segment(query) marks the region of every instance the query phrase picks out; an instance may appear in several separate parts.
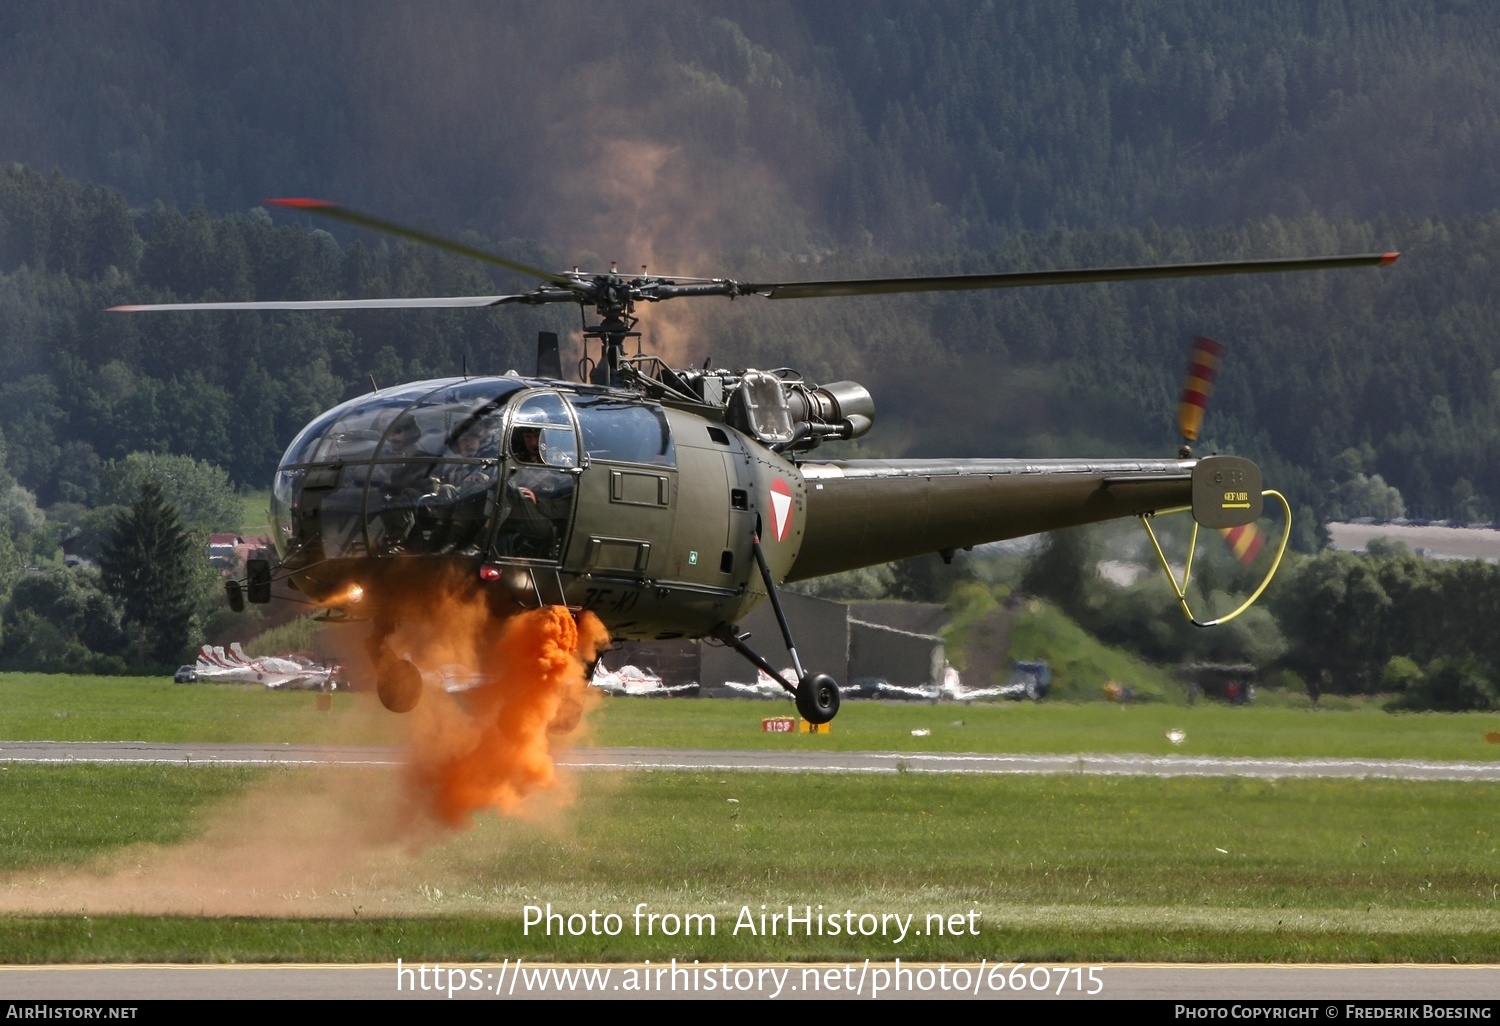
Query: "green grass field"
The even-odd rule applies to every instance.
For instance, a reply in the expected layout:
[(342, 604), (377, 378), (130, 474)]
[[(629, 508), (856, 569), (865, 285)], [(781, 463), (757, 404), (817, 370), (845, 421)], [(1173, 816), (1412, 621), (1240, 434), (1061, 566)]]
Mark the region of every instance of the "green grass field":
[[(811, 775), (660, 772), (580, 775), (575, 802), (518, 819), (482, 816), (470, 830), (441, 836), (402, 830), (399, 773), (106, 766), (0, 766), (0, 961), (452, 960), (505, 958), (910, 959), (1500, 962), (1500, 867), (1495, 784), (1396, 781)], [(591, 717), (594, 744), (699, 748), (822, 747), (916, 751), (1119, 752), (1494, 760), (1500, 716), (1393, 716), (1368, 708), (1334, 712), (1292, 707), (1038, 705), (971, 707), (850, 703), (828, 737), (762, 735), (759, 717), (781, 711), (775, 703), (614, 700)], [(332, 712), (317, 712), (314, 696), (138, 679), (82, 679), (4, 675), (4, 738), (396, 742), (400, 725), (362, 695), (336, 695)], [(760, 905), (917, 916), (978, 913), (979, 936), (768, 937), (732, 931), (742, 906), (758, 915)], [(549, 903), (561, 913), (616, 912), (626, 925), (620, 936), (548, 937), (523, 930), (523, 907)], [(660, 914), (713, 916), (713, 937), (635, 936), (629, 915), (641, 901)], [(1187, 732), (1181, 747), (1165, 740), (1167, 728)]]
[[(537, 823), (485, 818), (475, 828), (413, 855), (352, 835), (336, 860), (311, 859), (292, 883), (268, 873), (260, 906), (244, 892), (253, 878), (226, 839), (192, 839), (207, 812), (246, 780), (224, 770), (105, 767), (13, 767), (0, 773), (5, 789), (45, 795), (38, 803), (4, 803), (0, 862), (8, 867), (7, 908), (36, 893), (89, 901), (88, 913), (12, 915), (0, 921), (0, 961), (338, 960), (551, 958), (588, 959), (924, 958), (928, 959), (1498, 961), (1495, 785), (1344, 781), (1151, 780), (1135, 778), (944, 778), (910, 774), (858, 777), (658, 773), (587, 777), (573, 808)], [(733, 932), (743, 906), (758, 917), (761, 905), (842, 912), (977, 916), (959, 936), (785, 937)], [(548, 937), (524, 931), (523, 908), (530, 903), (562, 913), (617, 912), (627, 924), (639, 902), (658, 914), (713, 916), (713, 936)], [(300, 843), (313, 850), (326, 841), (317, 831), (263, 834), (246, 823), (238, 836), (260, 859), (279, 864)], [(260, 787), (285, 794), (319, 786), (301, 774), (275, 774)], [(164, 903), (155, 878), (171, 878), (176, 903)], [(240, 914), (182, 915), (193, 904)], [(57, 801), (73, 803), (70, 817), (46, 812)], [(399, 782), (367, 776), (366, 790)], [(176, 915), (129, 915), (130, 908)]]
[[(849, 702), (842, 709), (830, 735), (774, 735), (760, 731), (761, 718), (792, 714), (790, 702), (604, 699), (589, 720), (591, 742), (599, 745), (640, 747), (1054, 753), (1127, 753), (1273, 757), (1352, 757), (1500, 761), (1500, 744), (1486, 742), (1486, 734), (1500, 732), (1500, 714), (1387, 714), (1371, 703), (1337, 711), (1315, 710), (1301, 698), (1288, 704), (1236, 707), (1210, 702), (1188, 707), (1161, 704), (1057, 703), (942, 704)], [(6, 704), (0, 740), (115, 740), (394, 744), (403, 736), (403, 721), (382, 711), (370, 694), (335, 694), (330, 711), (319, 711), (315, 695), (233, 685), (177, 685), (164, 678), (72, 678), (60, 675), (0, 674), (0, 700)], [(1168, 741), (1168, 730), (1186, 733), (1181, 745)], [(914, 738), (912, 730), (928, 730), (931, 734)]]
[(73, 741), (134, 740), (184, 742), (395, 743), (401, 738), (401, 723), (381, 711), (371, 695), (336, 695), (329, 711), (319, 711), (315, 693), (277, 692), (255, 685), (209, 684), (178, 685), (165, 677), (70, 677), (65, 675), (0, 673), (0, 698), (7, 712), (0, 724), (0, 739)]
[(235, 529), (238, 534), (248, 537), (269, 534), (269, 513), (271, 494), (268, 488), (243, 493), (240, 497), (241, 503), (240, 525)]
[[(919, 752), (1126, 753), (1267, 757), (1357, 757), (1494, 761), (1500, 758), (1500, 744), (1486, 742), (1486, 734), (1500, 731), (1500, 714), (1388, 714), (1371, 705), (1339, 713), (1302, 707), (1230, 707), (1217, 702), (1182, 708), (1157, 704), (1122, 706), (1106, 703), (895, 704), (852, 702), (843, 706), (830, 735), (770, 735), (758, 730), (762, 716), (790, 714), (780, 704), (718, 701), (611, 699), (597, 720), (597, 744), (698, 748), (878, 750)], [(1169, 730), (1186, 734), (1180, 745), (1168, 740)], [(912, 730), (930, 730), (930, 735), (913, 737)]]

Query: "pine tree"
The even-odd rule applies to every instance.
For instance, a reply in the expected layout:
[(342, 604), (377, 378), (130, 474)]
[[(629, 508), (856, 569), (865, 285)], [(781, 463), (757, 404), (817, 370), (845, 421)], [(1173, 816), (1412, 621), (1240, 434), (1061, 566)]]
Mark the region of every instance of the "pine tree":
[(1020, 586), (1022, 591), (1051, 601), (1075, 620), (1086, 611), (1088, 583), (1095, 574), (1094, 540), (1085, 527), (1048, 532), (1046, 546), (1035, 558), (1023, 576)]
[(100, 558), (101, 581), (106, 591), (122, 605), (125, 630), (136, 639), (137, 661), (174, 662), (188, 642), (192, 611), (193, 543), (174, 508), (164, 500), (159, 484), (148, 478), (128, 511), (121, 513)]

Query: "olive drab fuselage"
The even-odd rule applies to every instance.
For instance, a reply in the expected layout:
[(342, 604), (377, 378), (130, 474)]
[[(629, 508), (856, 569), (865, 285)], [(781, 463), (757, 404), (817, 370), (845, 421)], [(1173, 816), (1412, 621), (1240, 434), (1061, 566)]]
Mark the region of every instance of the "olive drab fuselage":
[(439, 561), (468, 569), (494, 588), (510, 590), (521, 604), (563, 604), (594, 611), (619, 639), (698, 637), (737, 619), (766, 596), (751, 549), (757, 531), (776, 578), (783, 581), (794, 563), (804, 531), (805, 487), (796, 466), (720, 421), (611, 389), (505, 377), (424, 382), (351, 400), (309, 425), (290, 446), (275, 479), (272, 508), (278, 554), (296, 586), (314, 600), (338, 606), (352, 584), (377, 589), (388, 568)]
[(1186, 504), (1192, 460), (867, 460), (794, 462), (703, 409), (659, 403), (622, 390), (508, 376), (423, 382), (351, 400), (309, 425), (288, 448), (272, 490), (275, 536), (282, 564), (309, 598), (336, 605), (352, 584), (378, 589), (386, 568), (442, 562), (512, 594), (521, 605), (560, 604), (594, 611), (617, 639), (696, 638), (734, 624), (768, 594), (751, 549), (757, 536), (777, 584), (1010, 537)]

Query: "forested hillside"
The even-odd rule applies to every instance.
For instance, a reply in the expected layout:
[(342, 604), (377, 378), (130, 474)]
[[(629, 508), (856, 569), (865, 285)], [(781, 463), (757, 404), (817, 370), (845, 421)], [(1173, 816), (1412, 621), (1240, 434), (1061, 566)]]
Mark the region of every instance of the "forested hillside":
[[(263, 209), (266, 196), (320, 195), (486, 246), (527, 263), (777, 280), (1403, 251), (1400, 264), (1380, 270), (888, 298), (680, 303), (643, 311), (647, 343), (676, 361), (801, 369), (814, 379), (857, 378), (877, 396), (877, 427), (853, 449), (865, 455), (1154, 455), (1174, 452), (1173, 408), (1189, 337), (1210, 334), (1230, 347), (1201, 448), (1250, 454), (1299, 506), (1299, 545), (1313, 548), (1321, 517), (1398, 512), (1488, 520), (1500, 513), (1500, 364), (1495, 246), (1500, 223), (1500, 8), (1485, 3), (1360, 0), (943, 2), (924, 0), (542, 2), (262, 0), (11, 0), (0, 11), (0, 591), (8, 591), (0, 664), (85, 665), (89, 652), (124, 660), (146, 637), (84, 577), (11, 587), (19, 563), (52, 558), (64, 534), (101, 550), (142, 468), (172, 465), (178, 479), (263, 487), (290, 437), (319, 410), (371, 387), (427, 376), (529, 368), (537, 330), (575, 331), (578, 313), (560, 308), (303, 315), (105, 313), (115, 303), (511, 292), (531, 282), (419, 248)], [(199, 636), (216, 609), (205, 584), (192, 614)]]
[(12, 0), (0, 8), (0, 129), (8, 158), (122, 189), (132, 203), (244, 211), (267, 195), (331, 194), (370, 209), (475, 229), (490, 237), (531, 236), (569, 249), (615, 244), (631, 232), (601, 222), (629, 214), (636, 228), (662, 221), (709, 247), (868, 246), (884, 253), (990, 246), (1007, 233), (1116, 225), (1229, 223), (1266, 216), (1352, 218), (1455, 216), (1489, 210), (1500, 191), (1500, 12), (1479, 0), (1230, 0), (1226, 1), (910, 0), (552, 2), (257, 0)]
[(1500, 13), (1489, 4), (1375, 2), (1077, 2), (570, 3), (88, 2), (18, 0), (0, 7), (0, 160), (17, 162), (0, 183), (0, 354), (6, 370), (0, 414), (12, 469), (46, 504), (97, 460), (161, 447), (220, 463), (242, 484), (261, 483), (296, 427), (321, 407), (368, 385), (458, 369), (523, 367), (537, 327), (572, 328), (573, 318), (513, 311), (308, 318), (103, 316), (107, 303), (182, 298), (291, 298), (511, 289), (527, 284), (385, 242), (267, 216), (255, 206), (266, 195), (319, 194), (493, 245), (533, 264), (595, 267), (611, 259), (682, 273), (804, 277), (1404, 250), (1392, 270), (912, 299), (725, 304), (651, 311), (646, 330), (668, 356), (736, 365), (798, 365), (815, 377), (858, 377), (875, 388), (881, 417), (866, 451), (937, 454), (1171, 451), (1171, 405), (1187, 337), (1206, 332), (1232, 348), (1208, 427), (1211, 443), (1253, 454), (1303, 502), (1354, 515), (1388, 497), (1373, 477), (1396, 486), (1409, 511), (1474, 516), (1497, 513), (1493, 239), (1500, 179)]
[[(1018, 455), (1164, 453), (1173, 450), (1173, 409), (1188, 335), (1203, 331), (1229, 343), (1232, 352), (1208, 423), (1207, 444), (1256, 455), (1276, 482), (1324, 512), (1363, 513), (1360, 485), (1379, 473), (1416, 511), (1487, 517), (1500, 490), (1500, 366), (1491, 334), (1497, 313), (1490, 254), (1500, 214), (1430, 221), (1342, 222), (1264, 219), (1228, 228), (1120, 229), (1019, 235), (984, 252), (897, 259), (831, 253), (816, 268), (820, 276), (1124, 263), (1380, 250), (1398, 239), (1408, 256), (1389, 270), (1033, 290), (1005, 294), (767, 303), (755, 298), (646, 314), (647, 336), (676, 344), (676, 356), (762, 366), (794, 363), (817, 378), (853, 376), (875, 388), (881, 420), (863, 451), (883, 454)], [(574, 314), (556, 310), (365, 312), (342, 315), (111, 315), (104, 308), (119, 302), (479, 293), (500, 289), (483, 268), (404, 244), (341, 243), (324, 231), (274, 223), (263, 210), (220, 217), (157, 206), (133, 213), (118, 193), (13, 166), (0, 175), (0, 426), (8, 443), (8, 467), (43, 503), (91, 500), (101, 463), (137, 451), (171, 451), (216, 463), (245, 485), (264, 483), (290, 437), (319, 410), (377, 384), (458, 372), (462, 366), (496, 372), (527, 365), (535, 330), (570, 329)], [(746, 258), (744, 273), (807, 274), (805, 264)]]

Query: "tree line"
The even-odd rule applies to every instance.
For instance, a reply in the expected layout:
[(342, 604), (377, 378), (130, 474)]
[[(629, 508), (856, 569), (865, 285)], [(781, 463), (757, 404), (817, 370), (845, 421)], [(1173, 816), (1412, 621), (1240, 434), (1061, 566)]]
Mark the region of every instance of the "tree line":
[[(24, 561), (9, 535), (0, 534), (0, 668), (52, 672), (118, 673), (162, 670), (175, 665), (206, 639), (222, 636), (231, 625), (218, 570), (210, 565), (207, 555), (208, 529), (203, 525), (238, 519), (239, 502), (218, 469), (186, 458), (135, 454), (121, 465), (107, 468), (116, 497), (130, 496), (123, 504), (109, 504), (84, 512), (75, 525), (66, 523), (67, 510), (59, 508), (35, 526), (52, 528), (49, 539), (64, 533), (63, 547), (72, 550), (68, 559), (58, 562), (53, 551), (39, 552), (48, 542), (23, 537), (35, 562)], [(253, 614), (233, 627), (253, 627), (260, 618)]]
[[(881, 413), (857, 455), (1156, 455), (1174, 451), (1173, 409), (1188, 338), (1208, 333), (1231, 347), (1200, 448), (1251, 455), (1297, 506), (1298, 547), (1314, 551), (1324, 517), (1410, 514), (1478, 520), (1500, 517), (1500, 377), (1494, 288), (1500, 16), (1490, 4), (1348, 0), (955, 3), (944, 0), (596, 4), (451, 2), (431, 18), (396, 0), (193, 4), (17, 0), (0, 8), (0, 132), (15, 163), (0, 169), (0, 566), (8, 586), (70, 538), (96, 556), (139, 493), (143, 461), (178, 458), (237, 487), (263, 487), (292, 435), (323, 409), (377, 385), (460, 372), (529, 369), (536, 331), (575, 329), (571, 309), (276, 315), (112, 315), (114, 303), (512, 292), (532, 284), (421, 248), (271, 215), (256, 205), (266, 195), (324, 194), (455, 234), (535, 266), (601, 268), (614, 258), (690, 273), (778, 280), (1208, 260), (1402, 249), (1403, 261), (1387, 271), (757, 305), (756, 300), (644, 311), (644, 333), (687, 363), (799, 367), (815, 379), (857, 378), (872, 387)], [(925, 587), (919, 570), (887, 574), (896, 590)], [(188, 530), (228, 526), (183, 510)]]
[[(828, 254), (815, 268), (745, 253), (740, 277), (840, 277), (1125, 264), (1402, 249), (1403, 260), (1389, 269), (919, 296), (768, 303), (711, 301), (686, 309), (679, 356), (733, 366), (797, 364), (814, 379), (857, 378), (873, 387), (879, 407), (876, 432), (854, 449), (876, 455), (1164, 454), (1175, 448), (1173, 411), (1189, 337), (1208, 333), (1230, 346), (1200, 448), (1250, 454), (1315, 523), (1327, 515), (1373, 515), (1393, 505), (1432, 517), (1494, 518), (1500, 493), (1500, 360), (1490, 336), (1499, 313), (1490, 257), (1500, 213), (1419, 222), (1264, 219), (1233, 227), (1108, 229), (1021, 235), (985, 252), (907, 258)], [(264, 485), (290, 438), (323, 409), (377, 385), (458, 373), (530, 368), (536, 330), (570, 331), (575, 313), (565, 308), (286, 314), (112, 314), (111, 304), (167, 301), (504, 293), (518, 283), (492, 280), (485, 267), (403, 243), (340, 241), (323, 230), (274, 221), (263, 209), (220, 217), (156, 206), (134, 211), (119, 193), (14, 165), (0, 171), (0, 358), (9, 371), (0, 391), (7, 468), (41, 503), (98, 501), (98, 468), (131, 452), (172, 451), (216, 464), (241, 485)], [(674, 323), (665, 307), (642, 318), (648, 342)], [(517, 243), (493, 246), (526, 260), (543, 260)]]
[[(1500, 608), (1500, 565), (1477, 560), (1433, 560), (1419, 557), (1399, 543), (1376, 538), (1365, 552), (1290, 553), (1262, 600), (1233, 621), (1201, 630), (1185, 618), (1173, 591), (1142, 545), (1123, 545), (1126, 536), (1117, 530), (1082, 528), (1046, 534), (1038, 552), (1027, 556), (979, 555), (945, 568), (934, 558), (904, 563), (875, 580), (862, 572), (826, 579), (815, 592), (827, 597), (858, 599), (891, 596), (946, 602), (960, 629), (952, 640), (959, 662), (974, 630), (1004, 599), (1026, 595), (1050, 602), (1096, 639), (1158, 665), (1204, 664), (1253, 667), (1260, 681), (1310, 695), (1385, 695), (1388, 710), (1466, 711), (1500, 709), (1500, 643), (1491, 627)], [(1199, 619), (1219, 618), (1234, 609), (1265, 575), (1271, 559), (1268, 549), (1248, 568), (1240, 566), (1210, 533), (1202, 535), (1186, 597)], [(1157, 521), (1167, 552), (1179, 558), (1186, 550), (1185, 531)], [(1129, 581), (1098, 572), (1106, 558), (1147, 567)]]

